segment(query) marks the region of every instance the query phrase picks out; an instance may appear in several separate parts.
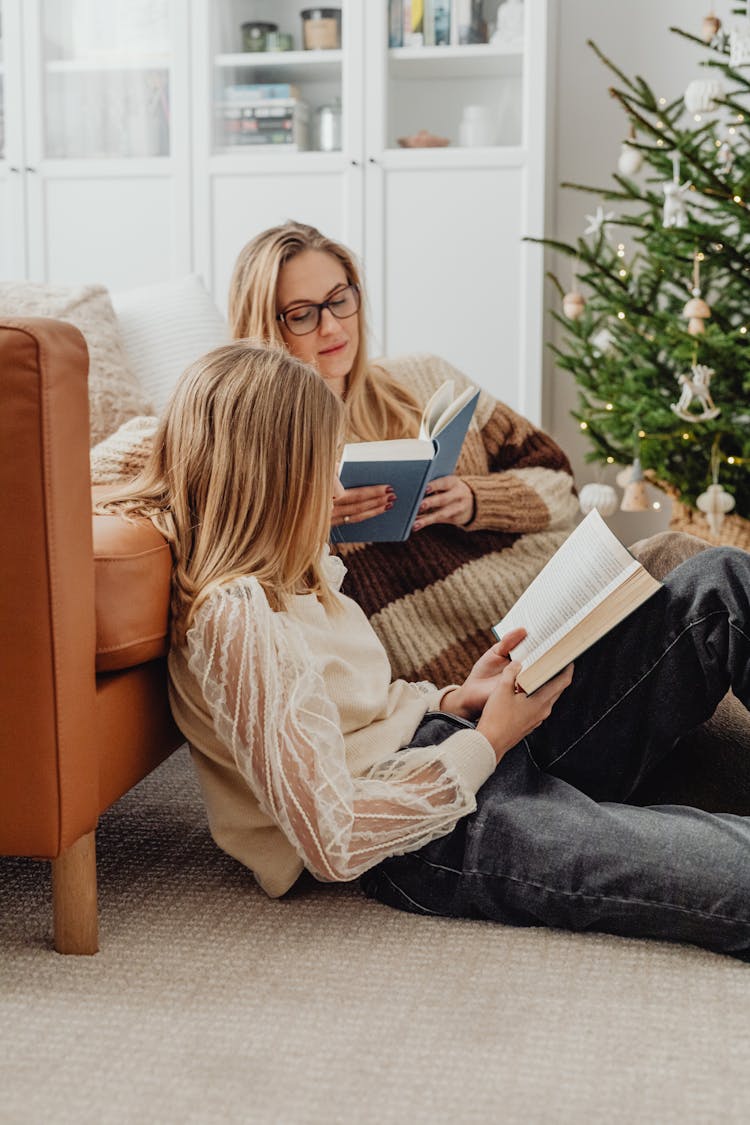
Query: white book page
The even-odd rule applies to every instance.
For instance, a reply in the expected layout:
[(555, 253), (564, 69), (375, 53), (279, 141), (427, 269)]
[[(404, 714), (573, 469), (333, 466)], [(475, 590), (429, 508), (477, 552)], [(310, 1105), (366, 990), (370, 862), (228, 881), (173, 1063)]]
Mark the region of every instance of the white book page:
[(593, 510), (577, 527), (501, 621), (494, 627), (497, 635), (502, 636), (517, 627), (525, 628), (528, 636), (513, 649), (512, 658), (529, 664), (554, 644), (572, 625), (583, 617), (629, 575), (639, 569), (639, 564), (609, 529), (597, 511)]
[(452, 404), (455, 386), (454, 380), (446, 380), (433, 394), (425, 406), (422, 415), (419, 434), (420, 439), (430, 439), (434, 433), (434, 426), (445, 411)]
[(450, 403), (440, 415), (431, 430), (431, 437), (437, 437), (440, 433), (457, 414), (462, 410), (465, 405), (476, 393), (476, 387), (470, 386), (463, 390), (459, 396)]
[(370, 442), (364, 442), (345, 444), (341, 464), (345, 463), (378, 461), (387, 462), (420, 460), (425, 461), (432, 460), (435, 453), (435, 448), (431, 440), (407, 438)]

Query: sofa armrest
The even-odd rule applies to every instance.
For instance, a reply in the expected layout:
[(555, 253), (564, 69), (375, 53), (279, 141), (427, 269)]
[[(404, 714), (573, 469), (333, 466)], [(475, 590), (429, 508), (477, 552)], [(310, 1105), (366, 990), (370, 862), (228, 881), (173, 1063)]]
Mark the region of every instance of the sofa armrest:
[(98, 773), (95, 731), (95, 619), (89, 464), (88, 353), (82, 334), (69, 324), (42, 318), (0, 319), (0, 676), (0, 853), (53, 858), (96, 825), (98, 806)]

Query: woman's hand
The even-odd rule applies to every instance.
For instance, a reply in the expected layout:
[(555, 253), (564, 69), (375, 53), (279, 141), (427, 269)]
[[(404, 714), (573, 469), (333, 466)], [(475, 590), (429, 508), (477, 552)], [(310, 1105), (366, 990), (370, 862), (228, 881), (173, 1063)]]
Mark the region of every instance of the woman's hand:
[(571, 663), (560, 673), (530, 695), (516, 689), (516, 678), (521, 666), (519, 662), (511, 662), (504, 670), (488, 699), (476, 728), (488, 739), (494, 750), (497, 762), (513, 747), (548, 718), (556, 701), (572, 680), (574, 667)]
[(445, 523), (463, 527), (472, 519), (474, 512), (474, 494), (466, 483), (458, 476), (446, 476), (432, 481), (427, 489), (412, 530), (416, 531), (435, 523)]
[(331, 526), (337, 526), (342, 524), (357, 523), (383, 513), (391, 507), (395, 500), (395, 493), (390, 485), (378, 485), (347, 489), (342, 495), (336, 498), (333, 503)]
[(491, 693), (496, 686), (500, 677), (510, 662), (510, 652), (526, 637), (526, 629), (517, 628), (504, 635), (502, 639), (485, 652), (475, 664), (461, 687), (454, 689), (446, 694), (441, 701), (441, 710), (472, 720), (480, 715)]

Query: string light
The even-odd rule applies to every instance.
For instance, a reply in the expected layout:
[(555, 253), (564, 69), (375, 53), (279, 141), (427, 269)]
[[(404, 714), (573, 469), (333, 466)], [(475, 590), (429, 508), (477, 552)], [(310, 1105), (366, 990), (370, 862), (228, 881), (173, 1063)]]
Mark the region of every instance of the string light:
[(741, 326), (739, 330), (740, 334), (744, 334), (743, 335), (747, 333), (747, 327), (743, 325), (744, 326)]
[(652, 506), (653, 510), (659, 511), (661, 508), (661, 503), (658, 501), (653, 501)]
[(614, 408), (612, 403), (607, 403), (605, 407), (606, 411), (612, 411)]
[(606, 463), (608, 464), (612, 464), (614, 463), (614, 459), (611, 455), (606, 458)]
[(587, 430), (588, 428), (588, 424), (584, 421), (583, 420), (580, 424), (580, 429), (583, 430)]
[(624, 320), (626, 315), (624, 311), (618, 311), (617, 315), (618, 319), (623, 320)]

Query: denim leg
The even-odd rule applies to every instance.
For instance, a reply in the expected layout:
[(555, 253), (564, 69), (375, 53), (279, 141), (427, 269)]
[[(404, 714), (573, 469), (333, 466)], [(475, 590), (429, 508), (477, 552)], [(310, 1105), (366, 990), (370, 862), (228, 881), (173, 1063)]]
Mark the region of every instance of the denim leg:
[(522, 743), (508, 753), (478, 795), (476, 811), (458, 824), (454, 831), (415, 852), (385, 860), (361, 879), (365, 894), (388, 905), (414, 913), (480, 919), (518, 926), (541, 926), (692, 943), (750, 961), (750, 818), (712, 814), (682, 806), (639, 807), (613, 803), (598, 803), (561, 779), (537, 769)]
[(528, 737), (528, 748), (537, 764), (600, 800), (627, 800), (644, 775), (686, 734), (710, 717), (730, 686), (744, 706), (750, 709), (750, 553), (734, 548), (711, 548), (685, 561), (666, 576), (664, 588), (577, 660), (574, 680), (556, 704), (548, 720)]
[(365, 892), (385, 903), (415, 912), (488, 919), (515, 925), (540, 925), (691, 942), (750, 961), (750, 818), (712, 814), (681, 806), (638, 807), (622, 804), (639, 779), (682, 735), (709, 716), (730, 685), (747, 707), (750, 699), (750, 555), (731, 549), (714, 549), (687, 561), (670, 574), (665, 589), (578, 660), (574, 684), (565, 692), (545, 724), (507, 754), (478, 795), (476, 810), (449, 834), (416, 852), (387, 860), (362, 879)]

